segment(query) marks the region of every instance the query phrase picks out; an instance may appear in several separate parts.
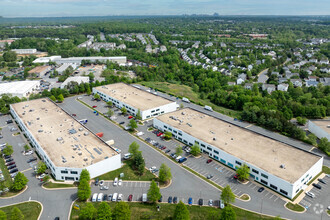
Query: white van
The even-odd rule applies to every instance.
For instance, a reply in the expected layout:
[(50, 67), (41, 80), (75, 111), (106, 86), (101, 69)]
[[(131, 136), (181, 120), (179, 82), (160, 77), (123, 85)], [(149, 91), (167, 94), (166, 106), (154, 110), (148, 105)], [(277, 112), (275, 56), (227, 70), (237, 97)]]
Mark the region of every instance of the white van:
[(126, 160), (131, 158), (131, 153), (126, 153), (128, 154), (124, 154), (124, 159)]
[(103, 197), (103, 193), (99, 193), (97, 199), (98, 202), (102, 202)]
[(147, 202), (147, 194), (143, 194), (142, 198), (142, 202)]
[(213, 111), (212, 107), (210, 106), (205, 105), (204, 109), (211, 111)]
[(182, 100), (184, 102), (190, 103), (190, 100), (187, 98), (183, 97)]
[(114, 193), (112, 199), (113, 202), (116, 202), (117, 200), (118, 193)]
[(96, 202), (97, 200), (98, 193), (94, 193), (92, 197), (92, 202)]

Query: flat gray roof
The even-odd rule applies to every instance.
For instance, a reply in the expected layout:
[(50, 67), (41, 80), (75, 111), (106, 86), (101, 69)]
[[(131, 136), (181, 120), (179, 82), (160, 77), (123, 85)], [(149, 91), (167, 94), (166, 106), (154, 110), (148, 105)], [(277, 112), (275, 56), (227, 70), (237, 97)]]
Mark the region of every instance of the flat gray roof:
[(105, 94), (118, 100), (142, 111), (159, 107), (173, 102), (171, 101), (166, 99), (148, 92), (139, 89), (129, 85), (122, 83), (117, 83), (115, 84), (111, 84), (103, 86), (96, 87), (97, 90)]
[[(157, 119), (173, 127), (201, 140), (230, 154), (271, 174), (281, 178), (291, 183), (295, 182), (313, 166), (321, 157), (306, 152), (247, 130), (205, 114), (188, 108), (165, 114), (157, 117)], [(170, 118), (170, 116), (174, 116), (177, 120)], [(285, 169), (279, 167), (285, 164)]]
[(45, 98), (13, 104), (12, 107), (36, 140), (50, 158), (55, 165), (59, 167), (66, 167), (83, 168), (118, 154), (112, 148), (101, 140), (95, 135), (90, 132), (78, 122), (65, 112), (59, 107), (48, 99)]

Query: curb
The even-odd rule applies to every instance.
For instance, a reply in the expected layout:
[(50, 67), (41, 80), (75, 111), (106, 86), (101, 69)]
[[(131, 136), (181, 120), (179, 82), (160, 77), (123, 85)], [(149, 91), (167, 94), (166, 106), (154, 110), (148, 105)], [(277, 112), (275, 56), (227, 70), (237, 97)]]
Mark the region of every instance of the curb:
[[(251, 198), (248, 194), (245, 193), (243, 194), (239, 197), (237, 197), (237, 199), (243, 202), (248, 202), (252, 199)], [(244, 195), (248, 196), (248, 199), (246, 200), (241, 199), (242, 195), (243, 197)]]
[(0, 199), (8, 199), (13, 198), (20, 195), (25, 192), (28, 188), (28, 185), (26, 185), (26, 187), (21, 191), (17, 194), (9, 197), (0, 197)]
[(286, 207), (286, 205), (290, 202), (286, 202), (284, 205), (284, 208), (288, 210), (289, 211), (299, 214), (305, 213), (307, 211), (306, 208), (302, 206), (304, 209), (304, 211), (300, 212), (292, 210)]
[(71, 189), (75, 189), (78, 187), (71, 187), (57, 188), (48, 188), (44, 187), (44, 183), (45, 184), (44, 182), (41, 186), (44, 190), (60, 190)]
[(169, 185), (170, 187), (172, 183), (172, 179), (170, 179), (170, 183), (167, 185), (163, 187), (158, 187), (161, 189), (165, 189), (169, 187)]
[[(78, 199), (75, 199), (71, 204), (69, 214), (68, 213), (68, 218), (67, 219), (69, 220), (71, 216), (72, 209), (73, 205)], [(88, 203), (88, 200), (87, 201)]]

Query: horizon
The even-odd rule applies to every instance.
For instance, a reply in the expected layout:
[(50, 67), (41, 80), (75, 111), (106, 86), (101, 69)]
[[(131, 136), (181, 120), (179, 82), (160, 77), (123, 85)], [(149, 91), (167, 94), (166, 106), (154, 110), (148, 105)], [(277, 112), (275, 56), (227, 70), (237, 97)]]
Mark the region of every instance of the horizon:
[(194, 14), (199, 15), (212, 15), (217, 12), (220, 16), (313, 16), (325, 16), (330, 15), (330, 3), (326, 0), (318, 0), (312, 2), (308, 0), (293, 0), (289, 1), (283, 0), (279, 0), (275, 2), (267, 2), (260, 0), (233, 0), (229, 1), (223, 0), (193, 0), (189, 1), (185, 0), (165, 0), (161, 2), (149, 0), (142, 2), (134, 0), (127, 0), (124, 5), (120, 0), (96, 0), (92, 1), (82, 0), (4, 0), (0, 2), (0, 15), (5, 18), (64, 17), (87, 17), (118, 16), (175, 16), (190, 15)]

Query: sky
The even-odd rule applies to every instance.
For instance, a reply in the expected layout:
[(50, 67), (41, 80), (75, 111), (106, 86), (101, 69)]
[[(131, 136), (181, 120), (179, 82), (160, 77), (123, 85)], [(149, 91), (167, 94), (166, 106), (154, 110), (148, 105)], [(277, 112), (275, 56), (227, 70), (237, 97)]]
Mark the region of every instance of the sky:
[(330, 0), (0, 0), (0, 16), (7, 17), (52, 17), (75, 16), (96, 16), (119, 15), (171, 15), (194, 14), (212, 14), (216, 12), (220, 15), (330, 15)]

